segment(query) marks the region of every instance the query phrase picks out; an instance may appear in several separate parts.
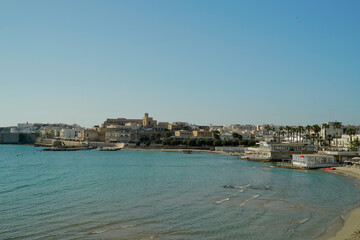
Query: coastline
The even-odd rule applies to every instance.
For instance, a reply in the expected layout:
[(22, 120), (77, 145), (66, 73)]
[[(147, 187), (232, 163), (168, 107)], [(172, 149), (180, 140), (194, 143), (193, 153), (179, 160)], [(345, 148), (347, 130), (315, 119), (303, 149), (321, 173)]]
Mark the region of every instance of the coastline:
[(186, 151), (197, 152), (210, 153), (217, 154), (232, 155), (237, 156), (241, 156), (241, 154), (237, 153), (232, 153), (220, 151), (211, 150), (199, 149), (191, 149), (183, 148), (185, 149), (165, 148), (166, 149), (162, 148), (123, 148), (123, 150), (136, 151), (154, 151), (173, 152), (181, 152)]
[[(359, 223), (360, 215), (360, 206), (358, 206), (353, 209), (350, 212), (344, 220), (344, 224), (342, 228), (338, 231), (331, 237), (327, 239), (329, 240), (355, 240), (360, 239), (360, 221)], [(337, 167), (336, 170), (332, 171), (332, 173), (337, 174), (344, 175), (342, 176), (350, 177), (349, 176), (360, 180), (360, 168), (350, 167)]]

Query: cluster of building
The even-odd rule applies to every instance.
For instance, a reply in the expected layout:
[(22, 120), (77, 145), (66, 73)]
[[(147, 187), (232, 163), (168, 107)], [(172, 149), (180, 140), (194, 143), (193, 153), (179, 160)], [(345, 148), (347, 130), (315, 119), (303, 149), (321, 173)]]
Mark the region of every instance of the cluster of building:
[[(25, 123), (19, 124), (15, 127), (4, 128), (0, 128), (0, 143), (27, 143), (44, 142), (52, 140), (63, 141), (69, 141), (83, 143), (95, 142), (106, 143), (135, 143), (144, 139), (148, 139), (155, 134), (159, 139), (170, 138), (189, 139), (187, 138), (230, 140), (237, 138), (252, 140), (258, 142), (258, 147), (254, 148), (229, 148), (228, 151), (234, 152), (238, 151), (245, 154), (247, 158), (257, 160), (278, 161), (289, 160), (294, 156), (304, 156), (304, 158), (295, 158), (302, 161), (310, 154), (319, 153), (323, 155), (332, 155), (336, 161), (353, 157), (358, 155), (359, 148), (354, 150), (352, 146), (354, 139), (360, 139), (360, 126), (345, 126), (340, 122), (327, 122), (321, 125), (308, 126), (304, 127), (300, 126), (283, 126), (267, 124), (260, 125), (238, 124), (232, 124), (225, 126), (210, 125), (206, 126), (195, 125), (184, 122), (159, 122), (150, 117), (148, 113), (145, 113), (142, 119), (112, 118), (107, 119), (101, 126), (97, 125), (92, 128), (84, 128), (75, 124), (71, 125), (65, 124), (39, 124)], [(227, 151), (224, 147), (220, 151)]]

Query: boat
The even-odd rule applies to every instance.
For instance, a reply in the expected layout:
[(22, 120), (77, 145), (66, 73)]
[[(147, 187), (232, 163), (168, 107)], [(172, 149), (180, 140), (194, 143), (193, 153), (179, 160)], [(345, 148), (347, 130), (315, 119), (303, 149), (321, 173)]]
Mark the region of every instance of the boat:
[(98, 150), (101, 151), (118, 151), (122, 149), (123, 148), (115, 147), (99, 147)]
[(193, 152), (190, 150), (183, 150), (183, 154), (191, 154)]
[(325, 168), (325, 170), (336, 170), (336, 168), (332, 167), (327, 167), (329, 168)]

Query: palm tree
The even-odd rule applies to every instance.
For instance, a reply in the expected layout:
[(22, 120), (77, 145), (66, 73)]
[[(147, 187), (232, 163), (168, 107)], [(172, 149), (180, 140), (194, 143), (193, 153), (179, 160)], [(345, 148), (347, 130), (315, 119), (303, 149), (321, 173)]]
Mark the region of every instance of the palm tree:
[(315, 133), (311, 133), (313, 134), (310, 134), (310, 139), (312, 139), (312, 142), (314, 145), (315, 141), (315, 140), (317, 137)]
[(278, 133), (277, 133), (279, 137), (279, 142), (283, 142), (281, 140), (281, 133), (284, 128), (282, 127), (284, 126), (280, 126), (279, 129)]
[(286, 126), (285, 128), (287, 132), (287, 137), (289, 142), (289, 134), (291, 130), (291, 127), (290, 126)]
[[(335, 130), (336, 129), (340, 129), (341, 127), (341, 123), (336, 121), (335, 121), (333, 126)], [(336, 131), (335, 141), (336, 143), (336, 149), (338, 146), (338, 142), (337, 138), (339, 137)]]
[(270, 125), (265, 125), (264, 129), (267, 131), (270, 131), (271, 129)]
[(326, 129), (330, 128), (329, 127), (329, 124), (327, 123), (323, 123), (322, 125), (322, 129), (324, 129), (324, 133), (323, 136), (324, 136), (328, 135), (326, 133)]
[(284, 138), (286, 132), (283, 130), (281, 130), (280, 135), (284, 136), (282, 137)]
[(350, 142), (352, 142), (352, 136), (355, 135), (356, 131), (354, 128), (350, 128), (346, 130), (346, 135), (347, 133), (350, 137)]
[(299, 134), (298, 139), (301, 138), (302, 132), (304, 132), (304, 130), (305, 130), (303, 126), (298, 126), (298, 128), (297, 129)]
[(324, 145), (324, 141), (322, 136), (318, 136), (318, 138), (317, 143), (318, 141), (317, 145), (318, 143), (318, 148)]
[(331, 147), (331, 142), (334, 138), (334, 136), (333, 136), (329, 134), (327, 136), (326, 134), (325, 141), (329, 142), (328, 143), (329, 151)]
[(319, 140), (320, 142), (319, 137), (319, 132), (321, 131), (321, 127), (318, 125), (316, 124), (312, 126), (312, 130), (314, 131), (315, 137), (317, 140), (317, 141), (319, 145)]
[(307, 130), (307, 134), (310, 134), (310, 132), (312, 128), (310, 125), (308, 125), (304, 128)]
[(294, 137), (296, 130), (296, 128), (295, 127), (291, 127), (291, 130), (290, 130), (292, 138), (292, 142), (294, 142)]

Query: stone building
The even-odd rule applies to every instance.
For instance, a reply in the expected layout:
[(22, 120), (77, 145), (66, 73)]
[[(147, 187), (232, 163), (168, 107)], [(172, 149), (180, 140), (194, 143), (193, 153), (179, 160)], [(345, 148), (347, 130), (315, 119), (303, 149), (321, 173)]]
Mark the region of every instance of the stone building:
[(199, 138), (213, 138), (213, 133), (210, 131), (205, 130), (201, 129), (199, 130), (193, 131), (193, 136)]
[(315, 150), (313, 145), (305, 143), (282, 143), (264, 142), (260, 142), (259, 148), (251, 149), (251, 151), (248, 151), (246, 157), (252, 160), (276, 161), (288, 160), (292, 160), (292, 155), (297, 154), (309, 154), (314, 153)]
[(147, 113), (145, 113), (144, 118), (143, 116), (142, 123), (143, 127), (150, 128), (154, 126), (155, 124), (156, 126), (156, 121), (152, 119), (154, 118), (148, 116), (150, 115)]

